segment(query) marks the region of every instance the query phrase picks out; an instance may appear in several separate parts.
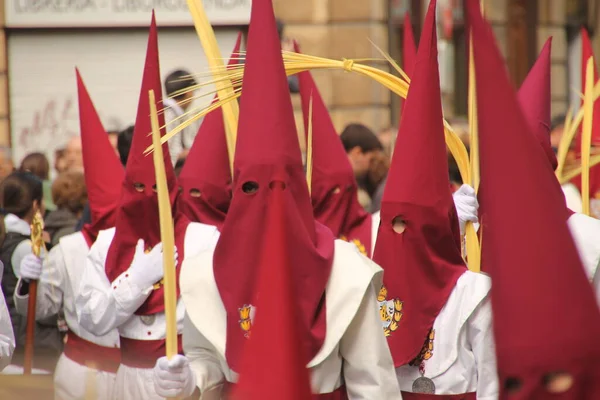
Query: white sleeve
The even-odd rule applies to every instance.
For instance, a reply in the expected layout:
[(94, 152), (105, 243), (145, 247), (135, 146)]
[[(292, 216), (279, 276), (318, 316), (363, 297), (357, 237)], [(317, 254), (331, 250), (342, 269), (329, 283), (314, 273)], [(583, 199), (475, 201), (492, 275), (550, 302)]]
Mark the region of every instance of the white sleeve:
[(376, 290), (371, 283), (365, 294), (360, 307), (352, 322), (341, 340), (340, 351), (344, 360), (343, 369), (344, 378), (349, 400), (370, 400), (374, 399), (387, 400), (392, 400), (402, 399), (390, 351), (382, 329), (376, 299)]
[(19, 243), (15, 249), (11, 258), (11, 262), (13, 270), (15, 276), (20, 277), (20, 266), (21, 262), (26, 255), (32, 254), (31, 241), (27, 239)]
[(478, 378), (477, 381), (477, 399), (482, 400), (494, 400), (498, 398), (499, 394), (495, 348), (492, 325), (492, 318), (491, 301), (489, 295), (477, 308), (467, 322), (467, 332), (468, 340), (471, 345), (477, 367)]
[[(60, 311), (63, 305), (63, 290), (66, 278), (66, 268), (62, 251), (59, 246), (55, 246), (49, 253), (43, 264), (42, 274), (38, 283), (36, 303), (36, 319), (43, 319), (56, 314)], [(23, 281), (19, 278), (14, 294), (15, 307), (18, 313), (24, 316), (27, 316), (29, 293), (20, 296), (21, 288)]]
[(151, 292), (152, 288), (141, 288), (131, 279), (129, 269), (112, 282), (108, 280), (105, 271), (105, 261), (106, 255), (104, 249), (100, 249), (97, 241), (92, 247), (88, 255), (79, 290), (75, 302), (78, 321), (85, 329), (97, 335), (102, 336), (126, 322), (144, 302)]
[(6, 304), (4, 295), (0, 287), (0, 372), (10, 363), (15, 347), (15, 340), (10, 317)]
[[(190, 363), (191, 368), (196, 380), (196, 384), (202, 394), (213, 389), (217, 388), (224, 383), (225, 377), (220, 364), (216, 351), (212, 345), (196, 328), (186, 314), (184, 320), (183, 335), (182, 339), (184, 352)], [(192, 395), (190, 393), (185, 395)]]

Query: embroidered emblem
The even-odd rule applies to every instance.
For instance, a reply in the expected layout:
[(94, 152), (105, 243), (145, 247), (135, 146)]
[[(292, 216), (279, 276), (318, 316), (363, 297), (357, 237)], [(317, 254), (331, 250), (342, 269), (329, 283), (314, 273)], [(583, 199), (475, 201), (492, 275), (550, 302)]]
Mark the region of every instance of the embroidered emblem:
[(360, 240), (355, 238), (356, 239), (348, 240), (349, 239), (345, 236), (343, 235), (339, 237), (342, 240), (353, 244), (357, 247), (361, 254), (362, 254), (368, 257), (368, 255), (365, 247)]
[(388, 292), (384, 285), (382, 286), (379, 292), (377, 299), (380, 311), (380, 316), (384, 333), (386, 337), (391, 335), (395, 331), (397, 330), (399, 322), (401, 321), (403, 314), (403, 302), (396, 298), (388, 300), (387, 298)]
[(425, 361), (429, 360), (433, 356), (434, 344), (435, 334), (435, 330), (431, 329), (420, 353), (414, 360), (409, 363), (409, 365), (414, 366), (419, 366)]
[(245, 305), (238, 309), (240, 318), (239, 323), (242, 330), (244, 334), (244, 337), (248, 338), (250, 337), (251, 329), (255, 314), (255, 307), (251, 305)]

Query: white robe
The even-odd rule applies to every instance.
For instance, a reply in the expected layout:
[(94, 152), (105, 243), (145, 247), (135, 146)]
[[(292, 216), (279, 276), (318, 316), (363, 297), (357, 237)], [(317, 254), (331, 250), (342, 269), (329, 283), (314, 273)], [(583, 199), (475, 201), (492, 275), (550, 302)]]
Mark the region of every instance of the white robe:
[(597, 296), (598, 304), (600, 304), (600, 276), (597, 272), (600, 265), (600, 220), (581, 214), (574, 213), (568, 220), (568, 225), (577, 248), (581, 260), (589, 280), (591, 281)]
[[(424, 376), (433, 380), (436, 388), (436, 394), (462, 394), (476, 392), (478, 400), (494, 400), (498, 398), (498, 382), (496, 370), (496, 359), (492, 328), (492, 319), (491, 304), (488, 295), (491, 285), (491, 279), (485, 275), (466, 271), (458, 280), (448, 300), (436, 319), (433, 326), (435, 331), (432, 357), (424, 363), (425, 371)], [(401, 391), (412, 392), (413, 382), (421, 376), (418, 366), (405, 365), (396, 369)]]
[(567, 207), (573, 211), (577, 213), (582, 213), (582, 200), (581, 195), (579, 191), (576, 186), (571, 183), (566, 183), (561, 186), (563, 193), (565, 197)]
[(10, 317), (2, 289), (0, 287), (0, 372), (7, 366), (9, 365), (15, 348), (15, 340)]
[[(115, 232), (114, 228), (101, 232), (89, 253), (79, 292), (76, 298), (76, 306), (79, 324), (97, 335), (104, 335), (117, 327), (120, 337), (137, 340), (158, 340), (166, 338), (165, 312), (155, 314), (153, 321), (144, 323), (140, 316), (134, 314), (151, 293), (153, 287), (142, 288), (133, 283), (125, 272), (112, 282), (108, 280), (105, 271), (106, 257)], [(136, 368), (122, 364), (119, 368), (113, 398), (118, 400), (161, 399), (155, 392), (153, 384), (153, 370), (149, 368)], [(195, 257), (199, 253), (215, 247), (219, 234), (215, 227), (191, 222), (187, 229), (184, 243), (186, 259)], [(178, 333), (182, 333), (185, 310), (182, 301), (177, 302), (177, 323)]]
[[(78, 324), (75, 306), (75, 300), (84, 270), (89, 248), (82, 232), (77, 232), (60, 238), (59, 244), (52, 248), (44, 262), (42, 273), (38, 286), (38, 291), (36, 305), (36, 318), (41, 319), (57, 314), (62, 308), (70, 332), (85, 340), (104, 347), (115, 348), (119, 347), (119, 335), (117, 330), (113, 329), (101, 336), (95, 335)], [(96, 398), (100, 400), (107, 400), (111, 398), (114, 386), (116, 374), (89, 368), (70, 359), (63, 353), (59, 359), (54, 376), (55, 400), (78, 400), (86, 397), (86, 384), (91, 376), (95, 376), (95, 388)], [(20, 280), (14, 295), (17, 311), (21, 314), (26, 316), (29, 296), (18, 296)]]
[[(335, 255), (331, 275), (326, 288), (327, 335), (322, 348), (307, 366), (311, 373), (312, 389), (314, 393), (331, 393), (344, 383), (350, 400), (377, 400), (401, 399), (388, 346), (382, 330), (376, 298), (381, 281), (381, 268), (361, 254), (353, 244), (338, 240), (335, 243)], [(212, 266), (213, 252), (209, 251), (194, 258), (188, 258), (181, 268), (181, 291), (188, 315), (184, 328), (183, 340), (185, 353), (197, 380), (197, 386), (206, 399), (206, 392), (218, 398), (216, 393), (224, 381), (237, 382), (238, 374), (229, 368), (225, 358), (226, 314), (215, 280)]]

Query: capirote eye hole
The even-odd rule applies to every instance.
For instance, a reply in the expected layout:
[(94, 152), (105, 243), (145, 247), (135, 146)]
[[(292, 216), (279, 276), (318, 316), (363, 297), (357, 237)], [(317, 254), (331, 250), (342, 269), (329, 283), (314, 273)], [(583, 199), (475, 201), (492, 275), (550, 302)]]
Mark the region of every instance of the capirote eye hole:
[(145, 188), (145, 186), (144, 184), (140, 182), (137, 182), (133, 184), (134, 189), (138, 192), (144, 192)]
[(518, 393), (521, 389), (522, 387), (522, 383), (521, 379), (514, 377), (511, 377), (507, 378), (504, 384), (506, 390), (509, 395), (514, 395)]
[(574, 380), (571, 374), (564, 372), (560, 371), (546, 374), (543, 378), (543, 383), (546, 389), (549, 393), (553, 393), (557, 394), (566, 392), (572, 387)]
[(341, 188), (338, 186), (336, 186), (332, 191), (333, 194), (339, 194), (341, 192)]
[(406, 227), (406, 223), (405, 222), (401, 217), (397, 216), (392, 221), (392, 227), (395, 233), (401, 234), (405, 231)]
[(271, 190), (276, 189), (284, 190), (286, 188), (286, 184), (282, 181), (280, 181), (274, 180), (269, 183), (269, 187)]
[(190, 189), (189, 193), (191, 197), (195, 197), (196, 198), (201, 197), (201, 193), (199, 189), (195, 188), (191, 188), (193, 189)]
[(256, 182), (252, 181), (248, 181), (242, 184), (242, 191), (246, 194), (253, 194), (257, 192), (259, 188), (259, 184)]
[(153, 192), (155, 192), (156, 194), (157, 190), (157, 185), (155, 184), (151, 186), (153, 187), (152, 188)]

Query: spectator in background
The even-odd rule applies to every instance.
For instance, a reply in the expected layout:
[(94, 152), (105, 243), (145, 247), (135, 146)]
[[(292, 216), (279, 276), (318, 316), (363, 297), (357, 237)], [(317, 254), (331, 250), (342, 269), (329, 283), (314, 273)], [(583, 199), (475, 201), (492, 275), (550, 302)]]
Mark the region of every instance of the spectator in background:
[(49, 213), (45, 220), (45, 228), (50, 235), (52, 246), (56, 245), (61, 237), (75, 232), (77, 225), (87, 201), (87, 194), (83, 172), (73, 170), (65, 172), (57, 177), (52, 184), (52, 195), (53, 201), (57, 208), (55, 211)]
[(59, 174), (65, 171), (67, 167), (67, 162), (65, 156), (65, 150), (66, 149), (63, 148), (55, 150), (54, 167), (55, 170), (57, 174)]
[[(194, 93), (191, 89), (198, 84), (187, 70), (175, 70), (168, 75), (165, 81), (165, 87), (167, 98), (163, 100), (165, 121), (167, 127), (167, 131), (172, 130), (185, 120), (182, 117), (189, 108), (193, 100)], [(168, 142), (171, 160), (174, 166), (179, 159), (185, 159), (197, 133), (200, 121), (187, 127)]]
[(384, 153), (390, 158), (392, 154), (396, 136), (398, 132), (398, 128), (394, 126), (391, 126), (387, 128), (380, 131), (377, 136), (381, 144), (382, 144)]
[(10, 148), (5, 146), (0, 146), (0, 182), (9, 175), (15, 170), (13, 161), (12, 156), (12, 152)]
[(120, 132), (118, 131), (108, 131), (107, 134), (108, 132), (109, 141), (114, 149), (116, 154), (119, 155), (118, 146), (118, 137)]
[(47, 212), (55, 210), (55, 206), (52, 200), (50, 187), (51, 183), (49, 179), (49, 172), (50, 168), (48, 159), (43, 153), (35, 152), (29, 154), (23, 159), (19, 168), (19, 171), (32, 173), (42, 181), (43, 189), (43, 194), (44, 208)]
[(65, 149), (66, 171), (76, 170), (79, 171), (83, 171), (82, 145), (80, 136), (73, 136), (69, 141)]
[[(461, 187), (463, 183), (462, 177), (456, 161), (450, 152), (448, 152), (448, 159), (449, 177), (451, 188), (453, 193)], [(467, 146), (467, 152), (470, 150)]]
[(368, 128), (361, 124), (354, 123), (348, 125), (343, 131), (340, 136), (342, 142), (355, 175), (359, 189), (359, 202), (369, 211), (371, 207), (371, 197), (377, 188), (373, 184), (369, 182), (369, 173), (373, 162), (379, 164), (381, 155), (383, 154), (383, 147), (375, 134)]
[(128, 157), (132, 142), (133, 135), (134, 125), (132, 125), (122, 130), (118, 135), (117, 148), (120, 160), (124, 167), (126, 165)]
[(29, 172), (36, 176), (42, 181), (49, 180), (49, 168), (50, 170), (49, 162), (46, 156), (43, 153), (35, 152), (28, 154), (22, 161), (19, 170), (25, 172)]
[(557, 150), (558, 152), (558, 148), (563, 135), (564, 129), (564, 123), (567, 115), (556, 115), (551, 121), (550, 134), (551, 145), (556, 154)]

